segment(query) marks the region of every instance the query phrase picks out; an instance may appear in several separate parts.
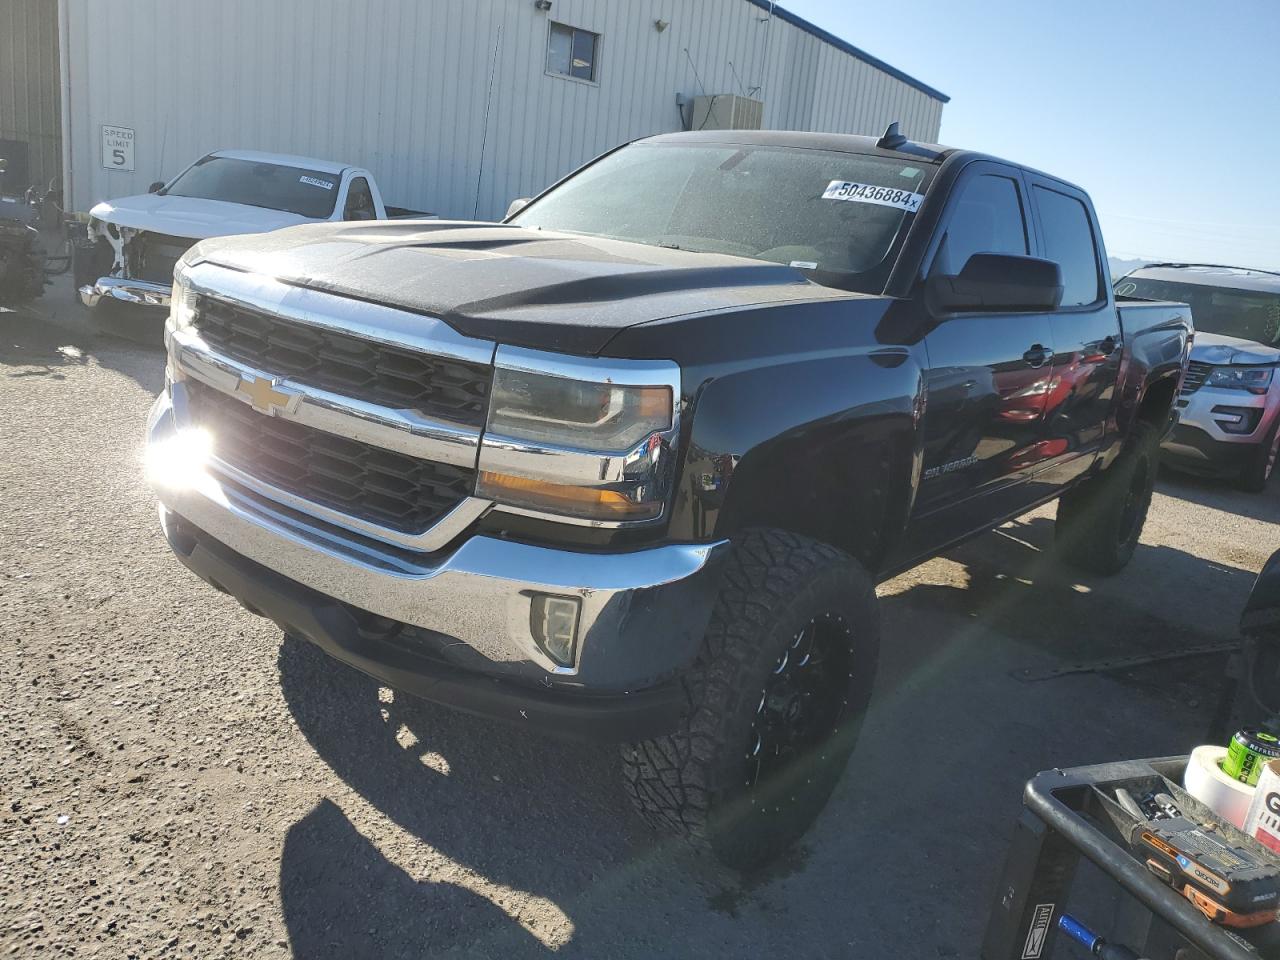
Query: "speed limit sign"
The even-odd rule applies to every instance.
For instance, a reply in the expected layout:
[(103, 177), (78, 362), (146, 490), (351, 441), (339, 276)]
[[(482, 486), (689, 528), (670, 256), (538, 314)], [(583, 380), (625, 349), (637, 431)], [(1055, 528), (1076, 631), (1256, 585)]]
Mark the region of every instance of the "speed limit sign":
[(102, 166), (108, 169), (127, 171), (134, 171), (134, 147), (135, 129), (103, 124), (101, 128), (102, 140)]

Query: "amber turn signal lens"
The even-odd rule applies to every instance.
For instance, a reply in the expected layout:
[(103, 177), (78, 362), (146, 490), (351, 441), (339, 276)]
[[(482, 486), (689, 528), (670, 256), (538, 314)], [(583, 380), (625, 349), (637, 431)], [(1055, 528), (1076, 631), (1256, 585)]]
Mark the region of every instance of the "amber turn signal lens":
[(552, 483), (534, 479), (486, 471), (481, 471), (476, 495), (493, 499), (505, 504), (543, 510), (591, 519), (610, 520), (626, 520), (649, 519), (657, 516), (661, 508), (661, 503), (636, 503), (618, 491)]

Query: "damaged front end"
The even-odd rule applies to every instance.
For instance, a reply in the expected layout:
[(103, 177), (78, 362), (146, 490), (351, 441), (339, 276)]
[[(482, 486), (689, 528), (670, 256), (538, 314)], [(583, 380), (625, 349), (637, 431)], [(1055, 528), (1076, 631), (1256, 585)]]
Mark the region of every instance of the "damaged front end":
[(82, 302), (92, 309), (105, 297), (128, 303), (168, 308), (174, 265), (197, 240), (119, 225), (93, 216), (87, 225), (86, 238), (76, 249), (76, 281)]

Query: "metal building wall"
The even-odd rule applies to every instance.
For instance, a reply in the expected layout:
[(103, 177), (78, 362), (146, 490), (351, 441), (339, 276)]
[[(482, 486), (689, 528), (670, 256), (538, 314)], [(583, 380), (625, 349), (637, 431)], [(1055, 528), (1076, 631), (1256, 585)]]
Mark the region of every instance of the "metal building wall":
[[(250, 0), (60, 0), (66, 18), (73, 208), (86, 209), (97, 200), (139, 192), (212, 149), (238, 147), (317, 156), (367, 166), (375, 173), (387, 201), (455, 217), (500, 217), (511, 198), (535, 193), (596, 154), (631, 138), (682, 128), (675, 94), (740, 93), (759, 87), (766, 127), (879, 133), (896, 118), (910, 137), (936, 140), (942, 101), (778, 18), (748, 0), (556, 0), (549, 16), (524, 0)], [(545, 75), (549, 20), (601, 33), (598, 85)], [(136, 129), (134, 173), (106, 170), (101, 163), (100, 128), (105, 123)]]
[[(44, 185), (61, 179), (61, 147), (57, 4), (51, 0), (0, 0), (0, 140), (14, 140), (28, 143), (28, 182)], [(26, 187), (26, 183), (9, 182), (9, 187)]]

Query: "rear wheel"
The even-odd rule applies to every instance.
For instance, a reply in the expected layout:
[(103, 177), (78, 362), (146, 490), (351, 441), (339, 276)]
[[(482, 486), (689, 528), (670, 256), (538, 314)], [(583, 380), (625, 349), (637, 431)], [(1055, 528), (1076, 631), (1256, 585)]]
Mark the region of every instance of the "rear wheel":
[(650, 825), (710, 849), (728, 865), (746, 870), (772, 860), (806, 831), (835, 788), (855, 743), (870, 695), (878, 658), (879, 618), (873, 583), (856, 561), (831, 547), (784, 531), (752, 531), (735, 546), (701, 653), (684, 681), (690, 705), (676, 734), (625, 746), (623, 755), (627, 789), (637, 809)]
[(1236, 481), (1239, 488), (1248, 492), (1259, 493), (1264, 491), (1275, 469), (1277, 461), (1280, 456), (1280, 416), (1272, 428), (1268, 437), (1255, 448), (1238, 476)]
[(1108, 469), (1064, 494), (1058, 505), (1055, 532), (1055, 544), (1059, 554), (1070, 564), (1092, 573), (1110, 575), (1119, 572), (1132, 558), (1144, 526), (1152, 497), (1157, 469), (1157, 433), (1151, 424), (1140, 422), (1135, 425), (1126, 448)]

